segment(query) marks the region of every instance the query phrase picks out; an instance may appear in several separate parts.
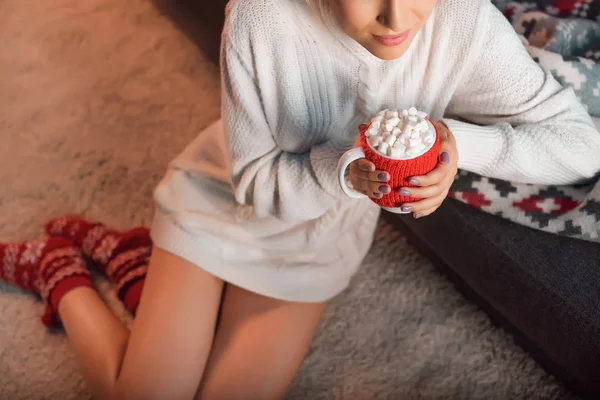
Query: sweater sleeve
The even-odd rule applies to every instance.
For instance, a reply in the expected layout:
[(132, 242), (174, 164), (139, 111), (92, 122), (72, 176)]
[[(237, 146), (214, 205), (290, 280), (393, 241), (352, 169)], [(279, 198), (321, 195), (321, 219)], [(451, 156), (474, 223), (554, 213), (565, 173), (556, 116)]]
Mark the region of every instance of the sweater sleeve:
[(259, 87), (250, 62), (246, 61), (233, 45), (226, 41), (221, 47), (222, 115), (229, 157), (232, 182), (236, 200), (240, 204), (253, 206), (257, 217), (274, 216), (279, 219), (289, 221), (304, 221), (314, 219), (322, 215), (335, 204), (336, 200), (343, 197), (343, 193), (335, 177), (337, 161), (347, 148), (339, 144), (330, 142), (318, 145), (303, 153), (292, 153), (283, 151), (277, 144), (264, 112)]
[(511, 25), (491, 3), (487, 2), (484, 7), (487, 23), (482, 32), (483, 39), (470, 70), (465, 73), (447, 109), (445, 122), (456, 138), (459, 157), (459, 167), (482, 175), (506, 180), (537, 184), (573, 184), (590, 178), (600, 171), (600, 134), (587, 113), (576, 97), (572, 88), (563, 88), (553, 77), (550, 72), (540, 67), (529, 55)]

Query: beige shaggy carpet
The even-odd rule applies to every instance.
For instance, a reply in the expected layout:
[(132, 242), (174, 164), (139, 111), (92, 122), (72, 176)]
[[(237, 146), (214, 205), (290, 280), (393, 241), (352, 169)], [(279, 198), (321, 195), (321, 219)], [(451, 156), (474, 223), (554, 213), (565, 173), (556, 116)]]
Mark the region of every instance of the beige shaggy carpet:
[[(70, 212), (83, 213), (122, 228), (149, 223), (152, 211), (151, 193), (167, 164), (201, 129), (219, 117), (219, 70), (203, 46), (182, 31), (156, 4), (143, 0), (0, 0), (0, 237), (2, 241), (32, 239), (42, 235), (42, 225), (48, 218)], [(382, 222), (377, 234), (378, 241), (351, 287), (333, 302), (289, 397), (293, 399), (529, 399), (568, 399), (573, 397), (513, 343), (509, 336), (492, 325), (487, 317), (466, 300), (389, 226)], [(42, 305), (32, 296), (0, 284), (0, 400), (89, 399), (63, 332), (48, 332), (38, 320)], [(105, 281), (99, 281), (101, 289), (118, 313), (126, 318)], [(198, 25), (197, 38), (214, 37)]]

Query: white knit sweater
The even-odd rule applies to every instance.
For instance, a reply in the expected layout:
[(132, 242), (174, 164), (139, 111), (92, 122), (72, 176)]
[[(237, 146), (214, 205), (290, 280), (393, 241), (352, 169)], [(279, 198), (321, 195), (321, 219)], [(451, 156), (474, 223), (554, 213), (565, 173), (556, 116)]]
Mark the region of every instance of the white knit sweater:
[[(531, 59), (509, 23), (488, 0), (447, 0), (440, 2), (425, 27), (420, 31), (406, 54), (393, 61), (381, 61), (341, 31), (331, 15), (325, 15), (326, 26), (321, 26), (303, 0), (230, 0), (222, 42), (222, 120), (199, 136), (172, 164), (169, 173), (156, 190), (158, 209), (153, 235), (157, 245), (186, 258), (217, 275), (249, 289), (274, 297), (311, 301), (331, 297), (344, 287), (369, 247), (377, 215), (370, 200), (347, 200), (336, 179), (336, 165), (339, 157), (355, 143), (358, 125), (381, 109), (418, 107), (436, 120), (443, 118), (458, 140), (459, 168), (506, 180), (550, 184), (574, 183), (591, 177), (600, 170), (600, 135), (571, 89), (564, 89)], [(315, 281), (305, 277), (320, 264), (327, 288), (315, 289)], [(299, 254), (315, 253), (310, 261), (298, 262), (297, 257), (272, 257), (277, 249)], [(335, 245), (344, 255), (331, 262), (323, 261), (324, 248)], [(255, 257), (234, 256), (224, 249), (233, 244), (239, 253), (251, 248)], [(248, 271), (262, 283), (251, 282), (240, 270)]]

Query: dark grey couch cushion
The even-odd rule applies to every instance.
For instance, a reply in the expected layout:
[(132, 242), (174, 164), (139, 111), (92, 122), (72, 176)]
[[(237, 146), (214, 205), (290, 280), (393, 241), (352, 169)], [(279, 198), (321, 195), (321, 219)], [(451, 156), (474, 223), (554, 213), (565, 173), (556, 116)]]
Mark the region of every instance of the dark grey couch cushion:
[(533, 230), (482, 212), (449, 198), (434, 215), (418, 220), (405, 216), (388, 215), (386, 218), (396, 221), (414, 243), (430, 255), (467, 295), (477, 300), (488, 313), (516, 336), (517, 341), (551, 372), (561, 378), (577, 392), (596, 398), (600, 395), (600, 245), (566, 238)]

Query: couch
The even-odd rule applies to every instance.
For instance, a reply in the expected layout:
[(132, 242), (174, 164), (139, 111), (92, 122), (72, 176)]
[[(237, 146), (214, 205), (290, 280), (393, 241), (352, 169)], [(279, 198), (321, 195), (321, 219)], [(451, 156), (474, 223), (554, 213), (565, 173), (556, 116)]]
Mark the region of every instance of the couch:
[(452, 199), (448, 199), (433, 215), (419, 220), (410, 217), (387, 214), (383, 216), (405, 233), (411, 243), (430, 258), (455, 284), (466, 296), (474, 301), (497, 323), (512, 333), (519, 344), (546, 369), (562, 380), (575, 392), (587, 398), (600, 398), (600, 245), (553, 235), (515, 224), (483, 212)]

